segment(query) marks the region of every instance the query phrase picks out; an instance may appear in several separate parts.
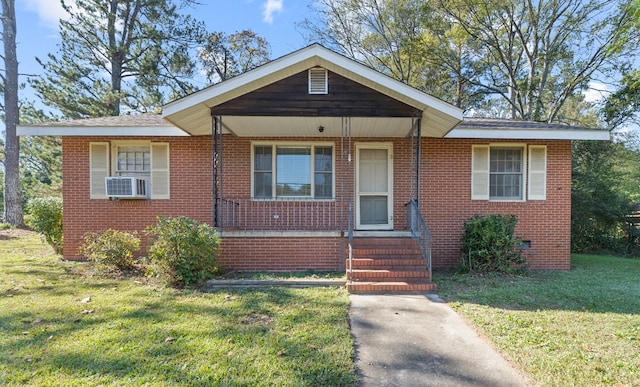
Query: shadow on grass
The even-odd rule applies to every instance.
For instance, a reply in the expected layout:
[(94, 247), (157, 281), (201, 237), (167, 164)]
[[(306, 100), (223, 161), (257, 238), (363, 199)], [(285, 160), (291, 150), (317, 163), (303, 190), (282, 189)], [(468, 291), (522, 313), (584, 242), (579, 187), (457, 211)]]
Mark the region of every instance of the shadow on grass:
[(605, 256), (581, 255), (575, 254), (572, 258), (572, 269), (566, 272), (534, 271), (521, 275), (510, 276), (506, 275), (459, 274), (440, 272), (434, 273), (434, 282), (437, 283), (440, 295), (448, 302), (470, 302), (510, 310), (557, 310), (586, 311), (600, 313), (615, 313), (636, 314), (640, 313), (640, 270), (640, 260)]

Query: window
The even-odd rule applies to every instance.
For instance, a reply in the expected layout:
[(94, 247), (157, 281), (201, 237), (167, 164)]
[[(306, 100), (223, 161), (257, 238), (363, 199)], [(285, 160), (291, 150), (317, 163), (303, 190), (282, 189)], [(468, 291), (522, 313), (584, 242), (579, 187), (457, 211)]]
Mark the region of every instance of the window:
[[(529, 200), (546, 200), (546, 145), (532, 145), (528, 147), (518, 144), (507, 144), (505, 145), (474, 145), (472, 149), (472, 177), (471, 188), (472, 200), (514, 201)], [(527, 198), (525, 198), (525, 188), (528, 182)], [(527, 150), (529, 158), (527, 160)]]
[(523, 148), (513, 148), (491, 147), (490, 152), (490, 200), (523, 200), (522, 186), (523, 182)]
[(256, 144), (253, 148), (253, 198), (268, 199), (276, 197), (283, 198), (299, 198), (332, 199), (334, 195), (334, 171), (333, 146), (328, 145), (286, 144)]
[(111, 176), (139, 177), (149, 179), (151, 199), (169, 199), (169, 144), (149, 141), (115, 141), (111, 142), (90, 143), (90, 199), (107, 199), (105, 188), (105, 178)]
[(117, 146), (117, 159), (116, 176), (143, 177), (150, 177), (151, 166), (150, 153), (150, 146)]

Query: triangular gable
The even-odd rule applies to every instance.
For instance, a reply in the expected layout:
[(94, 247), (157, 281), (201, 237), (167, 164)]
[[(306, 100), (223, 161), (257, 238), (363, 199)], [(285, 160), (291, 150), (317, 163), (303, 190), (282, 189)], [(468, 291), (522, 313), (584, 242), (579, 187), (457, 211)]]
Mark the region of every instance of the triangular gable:
[(462, 110), (345, 57), (318, 44), (315, 44), (278, 59), (238, 76), (207, 88), (166, 105), (163, 111), (163, 117), (178, 127), (193, 135), (206, 134), (211, 132), (211, 109), (217, 106), (261, 88), (315, 67), (321, 67), (350, 80), (365, 86), (422, 112), (422, 133), (427, 136), (440, 137), (445, 135), (462, 120)]

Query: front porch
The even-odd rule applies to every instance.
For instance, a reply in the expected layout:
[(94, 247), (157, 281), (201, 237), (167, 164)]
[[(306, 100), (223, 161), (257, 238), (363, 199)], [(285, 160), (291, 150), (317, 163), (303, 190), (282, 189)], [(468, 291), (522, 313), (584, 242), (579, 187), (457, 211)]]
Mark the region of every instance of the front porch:
[[(314, 45), (165, 106), (163, 117), (194, 136), (211, 135), (212, 159), (212, 223), (222, 234), (222, 265), (245, 270), (348, 270), (349, 281), (366, 278), (364, 269), (357, 269), (353, 253), (370, 251), (364, 242), (373, 242), (377, 248), (388, 244), (389, 260), (411, 248), (424, 257), (422, 278), (430, 279), (430, 238), (422, 238), (416, 220), (419, 214), (421, 149), (423, 136), (442, 137), (463, 119), (461, 110), (318, 45)], [(354, 239), (355, 231), (403, 232), (402, 243), (397, 246), (374, 235)], [(385, 281), (393, 279), (388, 266), (384, 277), (379, 271), (371, 275)]]

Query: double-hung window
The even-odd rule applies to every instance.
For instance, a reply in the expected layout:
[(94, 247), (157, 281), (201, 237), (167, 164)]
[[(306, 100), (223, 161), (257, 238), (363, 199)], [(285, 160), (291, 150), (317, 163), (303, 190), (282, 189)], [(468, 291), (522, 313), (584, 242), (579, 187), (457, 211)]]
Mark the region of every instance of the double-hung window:
[[(472, 151), (472, 163), (471, 196), (473, 200), (510, 201), (539, 200), (546, 200), (546, 146), (539, 145), (499, 144), (497, 145), (474, 145)], [(524, 188), (528, 187), (528, 191)]]
[(325, 144), (253, 144), (252, 196), (256, 199), (291, 198), (330, 199), (334, 198), (334, 164), (333, 145)]
[(105, 191), (105, 177), (133, 177), (145, 179), (149, 182), (150, 194), (150, 199), (170, 199), (169, 143), (136, 140), (128, 141), (100, 142), (93, 142), (89, 143), (90, 199), (107, 199)]

